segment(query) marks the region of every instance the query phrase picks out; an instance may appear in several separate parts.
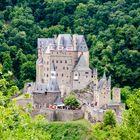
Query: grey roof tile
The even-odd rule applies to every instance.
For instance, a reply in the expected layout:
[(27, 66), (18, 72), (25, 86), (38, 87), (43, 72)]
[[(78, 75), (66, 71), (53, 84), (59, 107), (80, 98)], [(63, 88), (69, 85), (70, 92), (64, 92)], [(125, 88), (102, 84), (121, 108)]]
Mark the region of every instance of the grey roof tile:
[(64, 107), (64, 102), (63, 104), (62, 100), (60, 96), (57, 96), (55, 101), (54, 104), (60, 106), (58, 105), (63, 105)]
[(85, 59), (84, 55), (81, 55), (76, 66), (75, 66), (74, 70), (80, 70), (87, 71), (91, 71), (91, 70), (88, 65)]

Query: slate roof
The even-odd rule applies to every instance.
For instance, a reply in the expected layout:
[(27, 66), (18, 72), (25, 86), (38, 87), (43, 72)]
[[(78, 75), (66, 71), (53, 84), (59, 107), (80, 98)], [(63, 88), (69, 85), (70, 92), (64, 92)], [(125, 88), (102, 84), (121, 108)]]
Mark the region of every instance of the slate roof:
[(63, 104), (62, 100), (60, 96), (57, 96), (55, 101), (54, 104), (55, 105), (60, 106), (64, 106), (64, 102)]
[(39, 83), (35, 85), (35, 87), (34, 92), (37, 93), (45, 93), (47, 90), (47, 84), (41, 83)]
[(56, 47), (55, 39), (53, 38), (38, 38), (38, 48), (43, 48), (44, 52), (46, 52), (46, 48), (47, 50), (49, 45), (49, 49), (55, 49)]
[(59, 34), (58, 38), (57, 39), (57, 44), (59, 45), (63, 45), (64, 47), (71, 46), (73, 45), (72, 40), (72, 36), (69, 34)]
[(63, 46), (65, 50), (68, 47), (72, 47), (73, 50), (74, 48), (74, 39), (76, 42), (75, 41), (76, 45), (76, 51), (84, 52), (88, 51), (88, 49), (85, 39), (83, 35), (77, 35), (77, 34), (72, 36), (71, 34), (59, 34), (57, 38), (38, 38), (38, 48), (43, 48), (45, 53), (47, 51), (49, 50), (47, 50), (49, 45), (49, 49), (53, 49), (51, 50), (55, 49), (60, 46)]
[(75, 66), (74, 70), (87, 71), (91, 71), (91, 70), (88, 65), (85, 59), (84, 55), (81, 55), (76, 66)]
[(77, 50), (83, 52), (89, 51), (88, 50), (88, 49), (85, 39), (83, 35), (77, 35)]
[(47, 92), (53, 92), (51, 93), (56, 92), (60, 92), (59, 86), (57, 80), (55, 79), (50, 79), (50, 80), (47, 85)]
[(47, 84), (43, 83), (36, 84), (35, 87), (34, 92), (37, 93), (42, 93), (49, 92), (53, 93), (60, 92), (59, 86), (56, 80), (57, 79), (50, 79), (50, 80)]

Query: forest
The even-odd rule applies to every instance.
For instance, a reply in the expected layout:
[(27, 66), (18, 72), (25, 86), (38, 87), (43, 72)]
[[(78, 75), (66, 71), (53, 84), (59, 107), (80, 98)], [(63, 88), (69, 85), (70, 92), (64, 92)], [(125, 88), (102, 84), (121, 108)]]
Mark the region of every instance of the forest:
[[(12, 96), (18, 92), (24, 85), (28, 81), (35, 81), (35, 67), (37, 56), (37, 38), (52, 37), (61, 33), (81, 34), (85, 36), (90, 52), (90, 68), (97, 67), (99, 76), (101, 77), (104, 70), (109, 76), (111, 74), (113, 86), (121, 87), (122, 99), (125, 102), (128, 110), (124, 114), (123, 124), (119, 126), (107, 124), (108, 125), (100, 124), (95, 125), (90, 132), (92, 139), (115, 139), (113, 140), (126, 139), (139, 139), (140, 135), (140, 108), (140, 90), (139, 92), (140, 84), (140, 2), (137, 0), (0, 0), (0, 111), (0, 139), (8, 139), (9, 134), (12, 139), (50, 139), (62, 139), (62, 138), (53, 137), (55, 133), (49, 132), (46, 127), (51, 127), (44, 121), (42, 117), (36, 118), (36, 121), (33, 121), (28, 114), (24, 113), (22, 109), (17, 108), (13, 102), (10, 102)], [(80, 124), (80, 129), (74, 124), (74, 130), (78, 129), (77, 136), (86, 128)], [(68, 135), (65, 139), (70, 139), (69, 137), (68, 132), (73, 130), (69, 130), (69, 124), (59, 130), (67, 128), (66, 136)], [(57, 124), (53, 124), (51, 130), (56, 131)], [(75, 135), (73, 131), (72, 133), (73, 137)], [(74, 140), (79, 139), (75, 137)], [(44, 131), (44, 127), (47, 129)]]

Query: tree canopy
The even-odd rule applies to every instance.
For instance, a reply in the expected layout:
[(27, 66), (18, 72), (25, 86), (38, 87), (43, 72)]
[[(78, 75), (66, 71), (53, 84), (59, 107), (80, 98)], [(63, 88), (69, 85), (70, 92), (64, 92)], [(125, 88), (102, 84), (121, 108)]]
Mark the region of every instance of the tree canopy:
[(30, 79), (35, 80), (34, 76), (28, 74), (28, 77), (22, 75), (22, 71), (28, 71), (28, 68), (24, 65), (28, 65), (28, 61), (33, 61), (31, 65), (32, 68), (35, 73), (36, 50), (37, 44), (37, 38), (42, 37), (53, 37), (54, 34), (65, 33), (76, 33), (85, 35), (90, 52), (90, 64), (91, 68), (96, 67), (98, 69), (100, 77), (105, 69), (107, 75), (111, 75), (113, 84), (120, 87), (127, 86), (131, 86), (132, 88), (136, 88), (140, 87), (140, 77), (139, 79), (140, 71), (140, 46), (139, 48), (140, 40), (140, 22), (139, 18), (140, 12), (140, 2), (133, 0), (77, 0), (52, 0), (38, 0), (34, 1), (22, 0), (9, 0), (7, 1), (0, 1), (0, 61), (4, 67), (4, 72), (9, 70), (13, 72), (17, 79), (18, 86), (22, 88), (24, 81)]

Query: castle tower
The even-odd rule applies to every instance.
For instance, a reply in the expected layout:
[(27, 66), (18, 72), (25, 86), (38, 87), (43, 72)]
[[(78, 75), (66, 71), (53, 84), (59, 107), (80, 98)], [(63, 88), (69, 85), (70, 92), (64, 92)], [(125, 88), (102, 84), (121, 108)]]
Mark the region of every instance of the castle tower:
[(50, 56), (51, 50), (50, 52), (51, 46), (48, 45), (48, 47), (44, 49), (44, 53), (43, 57), (44, 61), (44, 82), (47, 83), (49, 82), (50, 76), (51, 65), (50, 64)]
[(44, 68), (43, 63), (43, 59), (38, 59), (36, 63), (36, 82), (39, 83), (43, 83), (44, 81), (43, 76)]
[[(87, 45), (84, 36), (75, 34), (76, 35), (64, 34), (59, 34), (58, 37), (50, 38), (39, 38), (38, 41), (38, 57), (36, 67), (36, 82), (39, 83), (43, 83), (47, 84), (51, 78), (57, 77), (57, 79), (60, 89), (62, 89), (63, 93), (67, 93), (72, 90), (77, 89), (82, 89), (86, 87), (92, 80), (92, 72), (90, 68), (89, 67), (89, 53)], [(55, 71), (52, 71), (51, 64), (54, 63), (55, 67)]]
[(93, 70), (93, 77), (94, 89), (98, 90), (97, 89), (98, 81), (97, 76), (98, 78), (97, 69), (95, 67)]
[(116, 103), (120, 103), (121, 101), (120, 88), (113, 88), (112, 97), (112, 101)]

